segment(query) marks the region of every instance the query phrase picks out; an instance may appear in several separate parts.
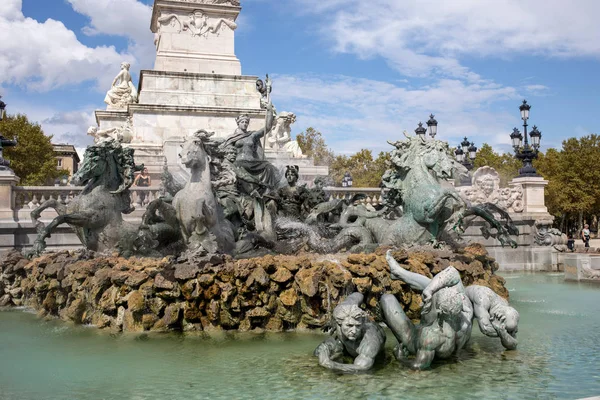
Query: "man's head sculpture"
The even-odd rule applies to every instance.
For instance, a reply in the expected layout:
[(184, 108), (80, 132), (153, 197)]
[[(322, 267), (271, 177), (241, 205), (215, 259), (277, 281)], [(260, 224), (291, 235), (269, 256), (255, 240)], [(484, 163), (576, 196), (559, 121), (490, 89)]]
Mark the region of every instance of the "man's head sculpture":
[(353, 341), (360, 340), (364, 333), (364, 325), (367, 319), (367, 313), (355, 304), (340, 304), (334, 309), (333, 316), (337, 329), (337, 334), (343, 339), (347, 339)]

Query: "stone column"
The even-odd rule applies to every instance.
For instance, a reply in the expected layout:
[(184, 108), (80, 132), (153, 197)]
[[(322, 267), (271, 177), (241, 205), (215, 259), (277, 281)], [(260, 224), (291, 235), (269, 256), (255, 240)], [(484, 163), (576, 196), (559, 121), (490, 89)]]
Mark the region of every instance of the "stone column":
[(517, 177), (512, 180), (509, 185), (512, 186), (521, 185), (523, 189), (523, 195), (524, 213), (539, 213), (548, 214), (547, 208), (545, 205), (545, 200), (544, 189), (548, 182), (548, 181), (541, 177)]

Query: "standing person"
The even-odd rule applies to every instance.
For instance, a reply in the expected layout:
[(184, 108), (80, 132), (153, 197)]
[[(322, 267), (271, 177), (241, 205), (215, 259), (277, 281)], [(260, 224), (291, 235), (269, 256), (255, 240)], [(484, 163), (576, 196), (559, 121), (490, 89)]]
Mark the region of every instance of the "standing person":
[(584, 228), (581, 233), (582, 237), (582, 239), (585, 245), (586, 250), (587, 252), (589, 248), (590, 234), (589, 226), (588, 224), (584, 224)]
[[(151, 186), (151, 179), (149, 175), (148, 174), (148, 169), (144, 168), (139, 175), (135, 178), (134, 183), (135, 186), (143, 187), (147, 187)], [(146, 204), (145, 203), (147, 193), (144, 191), (137, 191), (141, 206), (142, 205)]]

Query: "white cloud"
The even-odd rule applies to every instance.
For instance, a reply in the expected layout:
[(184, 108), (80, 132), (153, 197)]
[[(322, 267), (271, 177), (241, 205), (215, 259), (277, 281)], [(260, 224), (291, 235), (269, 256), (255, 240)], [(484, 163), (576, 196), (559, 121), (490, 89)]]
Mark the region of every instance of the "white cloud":
[(34, 91), (49, 91), (62, 86), (73, 87), (85, 81), (96, 81), (100, 90), (106, 90), (112, 79), (118, 72), (120, 63), (124, 60), (136, 65), (136, 59), (143, 60), (137, 64), (148, 64), (153, 56), (152, 36), (149, 30), (150, 8), (134, 0), (114, 0), (98, 1), (70, 0), (76, 11), (91, 17), (91, 24), (85, 31), (89, 34), (113, 34), (130, 38), (129, 50), (121, 54), (112, 46), (89, 47), (81, 43), (74, 32), (66, 27), (61, 21), (49, 19), (42, 23), (24, 16), (22, 12), (22, 0), (4, 0), (0, 13), (0, 32), (5, 33), (0, 43), (0, 84), (12, 84), (22, 86)]
[(321, 131), (330, 147), (337, 153), (351, 153), (365, 147), (376, 151), (389, 150), (386, 141), (399, 140), (404, 129), (412, 134), (419, 121), (426, 122), (431, 111), (439, 122), (438, 137), (456, 146), (465, 135), (480, 145), (485, 142), (493, 145), (508, 144), (510, 139), (507, 130), (518, 116), (504, 112), (492, 112), (491, 108), (501, 101), (521, 99), (516, 88), (502, 86), (492, 83), (468, 83), (458, 80), (443, 79), (434, 84), (418, 88), (408, 88), (386, 82), (342, 76), (275, 76), (273, 80), (273, 100), (280, 111), (291, 111), (297, 113), (297, 121), (294, 127), (295, 134), (310, 126)]
[(155, 56), (155, 48), (153, 42), (153, 34), (149, 29), (152, 12), (152, 8), (136, 0), (67, 0), (76, 12), (86, 16), (90, 19), (90, 24), (82, 29), (85, 35), (109, 35), (127, 37), (130, 41), (128, 50), (135, 58), (137, 62), (136, 69), (147, 69), (151, 67)]
[[(73, 32), (65, 27), (62, 22), (49, 19), (42, 23), (26, 17), (20, 12), (21, 4), (21, 0), (10, 0), (9, 13), (3, 13), (0, 17), (0, 31), (6, 35), (0, 42), (0, 76), (0, 84), (13, 84), (25, 86), (31, 90), (48, 91), (61, 86), (73, 86), (87, 80), (95, 80), (102, 76), (106, 76), (110, 66), (117, 65), (124, 59), (132, 57), (120, 54), (112, 47), (101, 46), (93, 48), (88, 47), (79, 42)], [(14, 12), (16, 6), (19, 12)]]
[(41, 121), (41, 125), (44, 131), (48, 135), (53, 135), (53, 143), (65, 143), (72, 144), (76, 147), (85, 147), (93, 143), (93, 139), (87, 135), (87, 129), (91, 126), (96, 126), (93, 110), (91, 108), (87, 109), (65, 112), (56, 112)]
[(463, 0), (444, 1), (436, 0), (403, 1), (393, 0), (298, 0), (300, 11), (321, 16), (319, 23), (321, 36), (333, 42), (334, 51), (356, 54), (361, 57), (381, 56), (393, 67), (408, 76), (421, 76), (435, 73), (472, 80), (480, 79), (478, 75), (461, 64), (460, 59), (466, 56), (493, 57), (504, 57), (519, 54), (531, 54), (557, 57), (600, 56), (600, 26), (597, 22), (597, 17), (600, 13), (600, 2), (593, 0), (574, 0), (568, 4), (561, 0), (513, 0), (497, 1)]

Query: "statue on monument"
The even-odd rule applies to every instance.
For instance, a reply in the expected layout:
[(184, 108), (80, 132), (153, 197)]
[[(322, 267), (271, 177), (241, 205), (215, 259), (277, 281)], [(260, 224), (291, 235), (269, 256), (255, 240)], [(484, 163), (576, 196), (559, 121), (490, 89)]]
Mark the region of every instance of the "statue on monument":
[(274, 151), (282, 150), (290, 154), (294, 158), (307, 158), (303, 154), (297, 141), (291, 139), (291, 126), (296, 120), (295, 114), (290, 112), (280, 112), (275, 119), (275, 125), (271, 131), (267, 134), (266, 141), (266, 148)]
[(108, 109), (125, 109), (129, 103), (136, 103), (138, 99), (138, 95), (129, 72), (130, 66), (129, 62), (123, 62), (121, 65), (121, 70), (114, 79), (112, 83), (111, 88), (107, 93), (104, 102), (108, 105)]
[(106, 129), (99, 129), (99, 127), (94, 126), (90, 126), (87, 132), (88, 135), (94, 137), (94, 144), (99, 144), (103, 142), (112, 140), (116, 140), (121, 143), (130, 143), (132, 139), (133, 135), (133, 125), (131, 117), (127, 117), (126, 121), (122, 126), (118, 127), (114, 127)]

